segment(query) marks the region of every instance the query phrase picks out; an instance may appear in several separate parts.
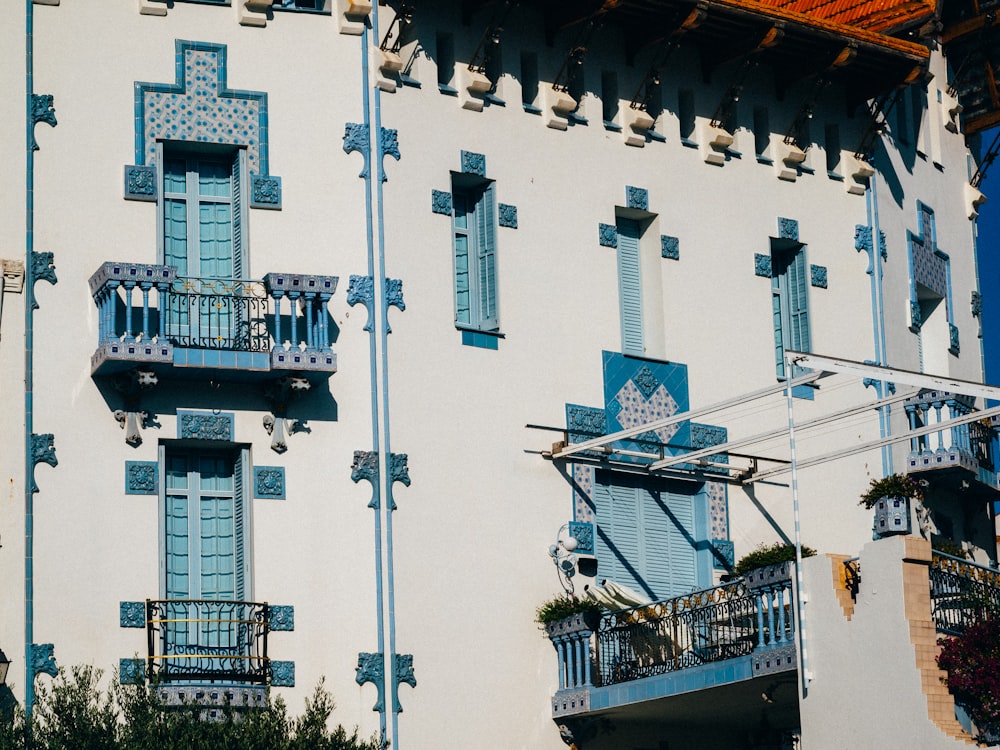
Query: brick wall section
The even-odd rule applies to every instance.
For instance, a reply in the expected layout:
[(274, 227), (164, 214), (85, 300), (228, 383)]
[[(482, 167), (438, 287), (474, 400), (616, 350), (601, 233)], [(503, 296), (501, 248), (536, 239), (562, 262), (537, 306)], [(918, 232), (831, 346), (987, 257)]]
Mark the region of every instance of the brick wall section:
[(929, 541), (910, 535), (905, 540), (906, 547), (902, 565), (905, 615), (909, 623), (910, 639), (914, 647), (917, 668), (920, 672), (923, 692), (927, 698), (929, 719), (947, 736), (976, 747), (975, 742), (956, 720), (954, 699), (943, 682), (946, 672), (938, 668), (936, 661), (940, 649), (937, 645), (937, 633), (931, 615), (929, 576), (929, 567), (931, 559), (931, 545)]
[(833, 585), (836, 597), (844, 614), (847, 621), (851, 620), (853, 616), (855, 607), (855, 601), (847, 584), (846, 571), (844, 561), (850, 558), (846, 555), (827, 554), (831, 561), (832, 571)]

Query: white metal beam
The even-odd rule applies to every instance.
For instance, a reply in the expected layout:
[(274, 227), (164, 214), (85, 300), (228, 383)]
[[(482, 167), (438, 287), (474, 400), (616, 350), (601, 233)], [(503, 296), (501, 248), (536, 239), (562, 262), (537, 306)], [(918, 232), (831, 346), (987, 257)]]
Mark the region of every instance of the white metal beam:
[[(915, 429), (899, 435), (890, 436), (879, 440), (861, 444), (807, 459), (800, 460), (796, 463), (799, 469), (854, 455), (920, 436), (946, 430), (961, 425), (1000, 415), (1000, 406), (998, 406)], [(750, 483), (766, 479), (790, 471), (790, 466), (783, 466), (758, 473), (746, 479), (744, 483)]]
[(1000, 400), (1000, 387), (943, 376), (934, 375), (887, 367), (876, 366), (850, 360), (819, 355), (789, 351), (788, 356), (795, 365), (810, 369), (853, 374), (857, 376), (943, 391), (956, 392), (962, 394)]
[[(652, 471), (683, 463), (693, 462), (704, 457), (734, 451), (752, 444), (786, 435), (789, 427), (785, 427), (761, 433), (734, 441), (723, 443), (656, 461), (648, 467)], [(796, 424), (798, 430), (808, 429), (898, 402), (917, 395), (918, 391), (909, 391), (905, 393), (894, 395), (877, 401), (856, 406)]]
[(695, 410), (691, 410), (665, 418), (614, 433), (571, 445), (551, 455), (551, 459), (561, 459), (586, 450), (591, 450), (641, 434), (674, 424), (696, 418), (717, 411), (771, 395), (783, 393), (786, 388), (811, 383), (829, 373), (814, 372), (795, 378), (787, 383), (781, 383)]

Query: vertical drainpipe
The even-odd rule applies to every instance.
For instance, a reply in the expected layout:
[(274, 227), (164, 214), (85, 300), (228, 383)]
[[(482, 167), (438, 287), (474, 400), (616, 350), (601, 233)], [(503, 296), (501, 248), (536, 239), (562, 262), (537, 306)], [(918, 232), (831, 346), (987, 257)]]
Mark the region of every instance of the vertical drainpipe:
[[(385, 460), (380, 462), (380, 472), (384, 494), (383, 511), (385, 515), (386, 567), (387, 596), (386, 607), (388, 620), (389, 640), (385, 672), (387, 681), (386, 702), (391, 704), (392, 717), (391, 728), (391, 741), (394, 748), (399, 749), (398, 728), (398, 712), (396, 708), (396, 664), (393, 547), (392, 521), (395, 504), (393, 497), (393, 478), (391, 474), (392, 455), (390, 441), (389, 391), (388, 368), (388, 304), (386, 298), (386, 287), (383, 194), (384, 172), (384, 148), (381, 123), (381, 90), (377, 85), (374, 89), (374, 118), (370, 134), (370, 143), (374, 145), (375, 159), (375, 177), (379, 267), (374, 288), (374, 306), (376, 310), (381, 349), (383, 443)], [(371, 15), (373, 42), (377, 44), (379, 39), (378, 5), (374, 5)]]
[[(388, 460), (388, 453), (380, 453), (376, 331), (378, 327), (379, 287), (383, 286), (375, 277), (372, 180), (372, 168), (374, 164), (372, 157), (372, 144), (373, 138), (370, 93), (369, 51), (371, 34), (366, 23), (362, 36), (361, 52), (362, 56), (364, 125), (368, 132), (368, 150), (365, 156), (367, 167), (364, 174), (366, 203), (367, 268), (369, 276), (375, 280), (372, 305), (372, 329), (369, 334), (371, 407), (372, 451), (379, 458), (374, 490), (376, 593), (377, 599), (376, 606), (378, 653), (385, 655), (385, 627), (383, 573), (382, 514), (385, 503), (383, 488), (385, 484), (383, 478)], [(387, 726), (385, 700), (379, 710), (380, 740), (384, 748), (387, 738)], [(380, 693), (385, 693), (385, 676)]]
[[(867, 192), (868, 223), (871, 233), (872, 292), (875, 353), (875, 364), (886, 367), (887, 363), (884, 311), (884, 305), (881, 245), (881, 233), (878, 214), (877, 173), (869, 177), (869, 188)], [(887, 438), (891, 433), (891, 405), (879, 408), (880, 438)], [(889, 475), (893, 472), (892, 446), (883, 446), (881, 450), (883, 475)], [(874, 385), (879, 400), (887, 395), (884, 381), (876, 381)]]
[(33, 450), (32, 442), (33, 426), (33, 267), (33, 215), (34, 167), (32, 98), (33, 88), (33, 0), (26, 0), (25, 28), (26, 96), (25, 102), (26, 144), (26, 161), (25, 292), (24, 296), (25, 314), (25, 430), (24, 434), (25, 466), (24, 485), (25, 507), (25, 573), (24, 577), (25, 607), (25, 716), (30, 719), (34, 702), (34, 676), (32, 664), (33, 622)]

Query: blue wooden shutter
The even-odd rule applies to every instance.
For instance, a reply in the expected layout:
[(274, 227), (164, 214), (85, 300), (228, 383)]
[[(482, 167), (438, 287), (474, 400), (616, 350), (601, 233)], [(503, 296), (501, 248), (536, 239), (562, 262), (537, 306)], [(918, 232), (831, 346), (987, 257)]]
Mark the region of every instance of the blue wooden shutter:
[(245, 204), (243, 195), (245, 150), (240, 149), (236, 154), (232, 163), (232, 227), (231, 231), (232, 239), (232, 274), (234, 278), (239, 279), (249, 278), (245, 261), (243, 236), (244, 232), (244, 218)]
[(642, 478), (617, 476), (609, 472), (600, 472), (593, 488), (597, 526), (596, 554), (598, 559), (598, 577), (609, 579), (642, 593), (654, 600), (678, 595), (708, 584), (699, 574), (699, 559), (696, 545), (702, 534), (696, 526), (695, 505), (698, 495), (668, 492), (658, 484)]
[(804, 250), (800, 249), (795, 254), (788, 266), (788, 285), (789, 313), (791, 328), (789, 343), (789, 348), (798, 351), (808, 352), (811, 348), (808, 313), (808, 290), (809, 286), (808, 269)]
[(249, 485), (246, 477), (249, 470), (249, 458), (247, 449), (243, 449), (239, 453), (236, 460), (234, 470), (234, 535), (235, 557), (235, 599), (240, 600), (248, 600), (250, 596), (249, 578), (250, 568), (250, 563), (247, 552), (248, 546), (249, 527), (248, 522), (249, 508), (246, 499), (246, 489)]
[(618, 267), (620, 306), (622, 334), (622, 350), (624, 354), (644, 355), (640, 256), (639, 249), (639, 223), (633, 220), (619, 219), (617, 223), (618, 231)]
[(496, 210), (494, 184), (490, 183), (486, 186), (476, 207), (478, 284), (478, 327), (484, 330), (496, 330), (498, 326), (496, 278)]
[(774, 354), (777, 377), (784, 378), (785, 374), (784, 365), (784, 333), (781, 280), (779, 276), (773, 276), (772, 281), (772, 314), (774, 334)]

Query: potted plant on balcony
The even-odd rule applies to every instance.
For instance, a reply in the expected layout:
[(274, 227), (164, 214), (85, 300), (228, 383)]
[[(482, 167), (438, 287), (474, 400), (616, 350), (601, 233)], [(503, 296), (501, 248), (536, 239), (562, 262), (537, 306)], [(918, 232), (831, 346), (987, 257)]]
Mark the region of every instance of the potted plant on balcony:
[(593, 599), (584, 599), (571, 595), (559, 595), (545, 602), (536, 609), (535, 621), (542, 626), (550, 638), (583, 630), (596, 630), (602, 613), (604, 609), (603, 605)]
[[(792, 565), (796, 557), (796, 550), (794, 545), (778, 542), (769, 545), (762, 544), (739, 560), (735, 567), (735, 572), (744, 577), (747, 586), (751, 588), (790, 581)], [(816, 554), (816, 550), (802, 545), (802, 557), (810, 557)]]
[(869, 509), (875, 508), (875, 533), (880, 537), (898, 534), (909, 534), (911, 530), (910, 511), (911, 500), (922, 500), (923, 491), (918, 483), (908, 476), (897, 474), (892, 474), (884, 478), (871, 480), (868, 490), (861, 495), (859, 504)]

